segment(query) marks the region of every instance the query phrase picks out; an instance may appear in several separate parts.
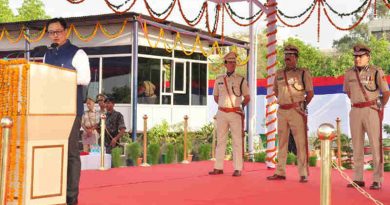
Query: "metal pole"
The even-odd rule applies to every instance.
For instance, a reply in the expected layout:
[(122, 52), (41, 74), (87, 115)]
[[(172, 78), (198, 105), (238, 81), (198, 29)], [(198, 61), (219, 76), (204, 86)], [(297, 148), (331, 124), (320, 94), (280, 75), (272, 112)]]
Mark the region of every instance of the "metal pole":
[(337, 153), (338, 157), (337, 155), (338, 160), (337, 160), (339, 168), (340, 167), (342, 166), (341, 151), (341, 130), (340, 126), (341, 120), (338, 116), (336, 120), (337, 134), (337, 144), (338, 152)]
[[(25, 43), (25, 59), (28, 61), (30, 61), (30, 50), (31, 46), (29, 41), (26, 38)], [(26, 36), (30, 37), (30, 30), (27, 26), (25, 32)]]
[[(257, 75), (257, 67), (255, 66), (256, 58), (255, 54), (256, 50), (255, 44), (257, 37), (254, 32), (254, 28), (252, 23), (249, 28), (250, 47), (249, 52), (248, 75), (248, 81), (251, 101), (248, 105), (247, 111), (247, 116), (248, 116), (247, 120), (248, 136), (248, 145), (249, 159), (253, 161), (254, 155), (254, 139), (253, 139), (256, 135), (256, 112), (257, 114), (256, 108), (257, 102), (256, 104), (257, 96), (257, 81), (256, 83)], [(253, 16), (253, 3), (254, 2), (250, 1), (249, 6), (249, 10), (250, 16)]]
[[(267, 5), (266, 10), (264, 10), (267, 15), (267, 82), (266, 109), (266, 116), (267, 150), (267, 157), (266, 164), (267, 168), (275, 168), (276, 166), (275, 162), (276, 150), (276, 127), (277, 116), (276, 107), (276, 97), (274, 93), (273, 86), (276, 70), (276, 46), (277, 38), (276, 40), (277, 26), (277, 20), (276, 15), (277, 13), (276, 8), (277, 4), (276, 0), (267, 0)], [(253, 1), (261, 8), (265, 7), (257, 0)]]
[(100, 155), (101, 155), (100, 168), (98, 169), (102, 170), (105, 170), (105, 139), (105, 131), (106, 123), (105, 125), (106, 120), (106, 116), (107, 115), (103, 114), (101, 116), (101, 131), (100, 129), (101, 134), (101, 138)]
[(137, 94), (138, 76), (138, 22), (135, 18), (132, 24), (132, 83), (132, 134), (132, 140), (136, 142), (137, 135), (136, 137), (137, 131), (137, 110), (138, 98)]
[(143, 116), (144, 122), (143, 139), (143, 162), (140, 166), (144, 167), (148, 167), (150, 166), (147, 162), (147, 119), (148, 119), (147, 115), (145, 115)]
[(321, 194), (321, 205), (327, 205), (331, 204), (331, 200), (330, 202), (331, 196), (331, 153), (330, 140), (322, 140), (321, 143), (321, 158), (322, 162), (321, 171), (321, 186), (320, 190)]
[(184, 146), (184, 151), (183, 156), (184, 154), (184, 160), (181, 162), (184, 164), (189, 164), (189, 162), (187, 158), (187, 132), (188, 128), (187, 130), (188, 126), (188, 117), (186, 114), (184, 117), (184, 143), (183, 148)]
[(330, 205), (331, 203), (331, 146), (330, 148), (331, 142), (335, 136), (335, 132), (333, 124), (325, 123), (321, 124), (317, 131), (318, 138), (321, 140), (321, 158), (322, 162), (321, 166), (320, 191), (320, 204), (323, 205)]
[(8, 162), (8, 150), (9, 144), (10, 130), (13, 126), (13, 122), (11, 118), (9, 117), (5, 117), (1, 119), (1, 124), (3, 131), (3, 137), (2, 149), (1, 174), (1, 181), (0, 186), (1, 184), (0, 195), (0, 202), (1, 204), (5, 204), (6, 200), (5, 192), (6, 186), (7, 166)]
[(214, 161), (216, 160), (215, 155), (216, 138), (216, 134), (217, 132), (216, 130), (217, 128), (216, 123), (217, 125), (216, 120), (216, 115), (212, 118), (214, 119), (213, 123), (214, 123), (213, 135), (212, 144), (212, 158), (210, 160)]

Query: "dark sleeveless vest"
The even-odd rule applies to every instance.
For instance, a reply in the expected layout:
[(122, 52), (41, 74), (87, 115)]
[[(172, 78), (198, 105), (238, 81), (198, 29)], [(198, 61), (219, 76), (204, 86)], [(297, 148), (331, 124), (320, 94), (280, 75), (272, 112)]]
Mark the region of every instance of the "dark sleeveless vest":
[[(57, 48), (51, 49), (46, 52), (45, 57), (45, 63), (74, 70), (77, 70), (73, 67), (72, 63), (73, 59), (79, 48), (73, 44), (72, 45), (68, 39), (67, 42), (63, 45)], [(88, 86), (78, 85), (77, 86), (77, 116), (82, 116), (82, 115), (84, 111), (84, 107), (83, 103), (84, 99), (83, 91)], [(67, 102), (62, 102), (65, 103)]]

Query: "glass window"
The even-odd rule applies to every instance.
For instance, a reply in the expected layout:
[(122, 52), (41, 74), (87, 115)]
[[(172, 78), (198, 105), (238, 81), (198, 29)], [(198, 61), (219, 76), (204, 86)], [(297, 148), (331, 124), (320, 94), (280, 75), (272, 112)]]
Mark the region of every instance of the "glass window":
[(89, 61), (90, 61), (90, 65), (91, 79), (90, 83), (88, 86), (87, 96), (93, 98), (91, 99), (95, 99), (99, 92), (99, 82), (100, 64), (100, 58), (90, 58)]
[[(174, 69), (178, 69), (175, 72), (183, 73), (180, 75), (179, 73), (180, 78), (179, 76), (177, 79), (175, 75), (175, 88), (177, 84), (181, 88), (185, 89), (184, 92), (174, 92), (174, 105), (189, 105), (189, 72), (185, 72), (186, 67), (188, 68), (189, 68), (190, 64), (188, 61), (185, 68), (183, 62), (176, 62), (176, 68)], [(176, 87), (175, 90), (178, 90)]]
[(174, 92), (177, 93), (185, 93), (186, 91), (186, 84), (185, 82), (187, 81), (186, 76), (186, 70), (184, 62), (177, 62), (175, 63), (174, 74), (175, 81), (174, 84)]
[(161, 59), (157, 59), (143, 58), (142, 57), (138, 59), (139, 66), (138, 67), (138, 103), (145, 104), (159, 104), (159, 98), (160, 94), (159, 90), (160, 82), (160, 65)]
[(191, 59), (196, 60), (207, 61), (207, 58), (201, 53), (194, 52), (192, 55), (187, 55), (181, 50), (175, 50), (175, 58)]
[(119, 46), (113, 46), (95, 47), (86, 47), (82, 49), (89, 55), (94, 55), (113, 54), (130, 54), (131, 52), (131, 45), (125, 45)]
[(161, 104), (169, 104), (169, 106), (172, 102), (172, 94), (173, 88), (172, 89), (173, 82), (172, 84), (173, 76), (173, 60), (163, 59), (162, 70), (161, 74), (162, 72), (161, 94), (162, 100)]
[(141, 54), (145, 54), (158, 56), (165, 57), (172, 57), (172, 53), (167, 52), (165, 49), (159, 48), (154, 48), (143, 46), (139, 46), (138, 49), (138, 53)]
[(165, 93), (172, 93), (172, 89), (173, 90), (171, 86), (172, 84), (172, 82), (171, 82), (173, 78), (172, 79), (173, 71), (172, 73), (173, 67), (172, 69), (173, 65), (172, 60), (163, 59), (165, 60), (163, 60), (162, 77), (163, 75), (162, 92)]
[(103, 75), (102, 92), (107, 95), (114, 97), (117, 103), (130, 103), (130, 93), (131, 95), (130, 89), (131, 77), (130, 73), (131, 65), (131, 57), (109, 57), (107, 58), (103, 58)]
[(207, 64), (201, 63), (192, 63), (191, 74), (192, 72), (191, 89), (191, 105), (207, 105)]

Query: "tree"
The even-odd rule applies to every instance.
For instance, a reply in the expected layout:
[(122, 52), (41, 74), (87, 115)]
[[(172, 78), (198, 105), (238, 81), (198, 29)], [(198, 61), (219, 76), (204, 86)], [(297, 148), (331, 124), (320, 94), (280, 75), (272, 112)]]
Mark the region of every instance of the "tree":
[(386, 38), (377, 39), (375, 36), (371, 36), (368, 45), (371, 49), (371, 60), (372, 64), (373, 64), (380, 67), (384, 70), (385, 73), (390, 73), (390, 54), (389, 50), (390, 46), (390, 42), (386, 40)]
[(338, 76), (344, 71), (337, 69), (336, 62), (333, 55), (328, 55), (320, 51), (316, 48), (305, 43), (301, 40), (296, 38), (288, 38), (283, 44), (277, 47), (278, 53), (277, 59), (279, 68), (284, 68), (284, 58), (283, 49), (284, 45), (292, 45), (297, 46), (299, 50), (298, 67), (310, 69), (312, 76)]
[[(346, 52), (350, 50), (355, 44), (360, 43), (368, 44), (370, 39), (370, 34), (368, 30), (368, 23), (361, 23), (357, 26), (346, 35), (345, 35), (338, 40), (334, 40), (333, 43), (333, 47), (337, 49), (338, 52)], [(390, 9), (385, 5), (383, 1), (378, 1), (377, 4), (377, 14), (376, 18), (381, 19), (386, 18), (390, 16)], [(369, 14), (371, 15), (368, 15), (368, 20), (370, 21), (374, 19), (375, 18), (373, 14)], [(353, 21), (354, 22), (355, 22), (361, 17), (356, 15), (355, 15)]]
[(44, 5), (41, 0), (24, 0), (22, 5), (21, 7), (17, 9), (19, 14), (17, 17), (17, 21), (27, 21), (41, 19), (45, 19), (49, 18), (44, 9)]
[[(266, 76), (266, 51), (267, 53), (266, 44), (266, 38), (264, 33), (262, 33), (257, 35), (258, 44), (257, 45), (257, 52), (258, 50), (257, 57), (257, 77), (258, 79), (263, 78)], [(216, 65), (210, 64), (209, 77), (210, 79), (214, 79), (218, 74), (222, 74), (225, 70), (224, 71), (223, 65)], [(244, 41), (249, 42), (249, 34), (246, 32), (239, 32), (237, 33), (233, 33), (230, 37)], [(236, 72), (240, 74), (241, 75), (246, 76), (247, 74), (247, 63), (246, 65), (240, 66), (237, 67)], [(249, 54), (245, 49), (237, 48), (237, 51), (240, 58), (243, 59), (247, 58)], [(226, 54), (227, 51), (228, 53), (227, 47), (222, 47), (222, 52)], [(221, 64), (223, 59), (219, 59), (221, 62), (220, 61)]]
[(49, 18), (44, 9), (44, 5), (41, 0), (23, 0), (23, 3), (21, 7), (16, 10), (18, 10), (18, 14), (16, 17), (9, 6), (9, 0), (0, 0), (0, 23), (12, 22), (21, 21), (27, 21), (41, 19), (45, 19)]
[(7, 0), (0, 0), (0, 23), (9, 22), (10, 22), (14, 19), (14, 15), (10, 7), (9, 6), (9, 1)]

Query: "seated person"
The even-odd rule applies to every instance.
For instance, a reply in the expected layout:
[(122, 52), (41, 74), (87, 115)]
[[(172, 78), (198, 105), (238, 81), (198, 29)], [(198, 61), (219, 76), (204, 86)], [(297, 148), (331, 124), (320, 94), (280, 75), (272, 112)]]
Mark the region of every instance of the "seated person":
[(99, 124), (100, 118), (100, 114), (95, 109), (95, 104), (93, 99), (88, 97), (86, 102), (88, 110), (84, 112), (83, 116), (82, 114), (81, 127), (83, 128), (84, 132), (82, 133), (82, 137), (83, 151), (88, 153), (90, 149), (90, 145), (96, 144), (98, 140), (99, 136), (98, 131), (97, 133), (97, 128)]
[(119, 144), (119, 140), (123, 135), (124, 134), (126, 129), (123, 116), (121, 113), (114, 110), (115, 102), (114, 98), (110, 97), (105, 98), (106, 114), (106, 120), (105, 141), (105, 145), (107, 152), (107, 153), (111, 153), (111, 149), (115, 147)]
[(139, 100), (138, 101), (139, 103), (148, 104), (155, 104), (156, 102), (157, 97), (155, 93), (156, 87), (151, 81), (144, 81), (139, 85), (138, 90), (138, 96)]

